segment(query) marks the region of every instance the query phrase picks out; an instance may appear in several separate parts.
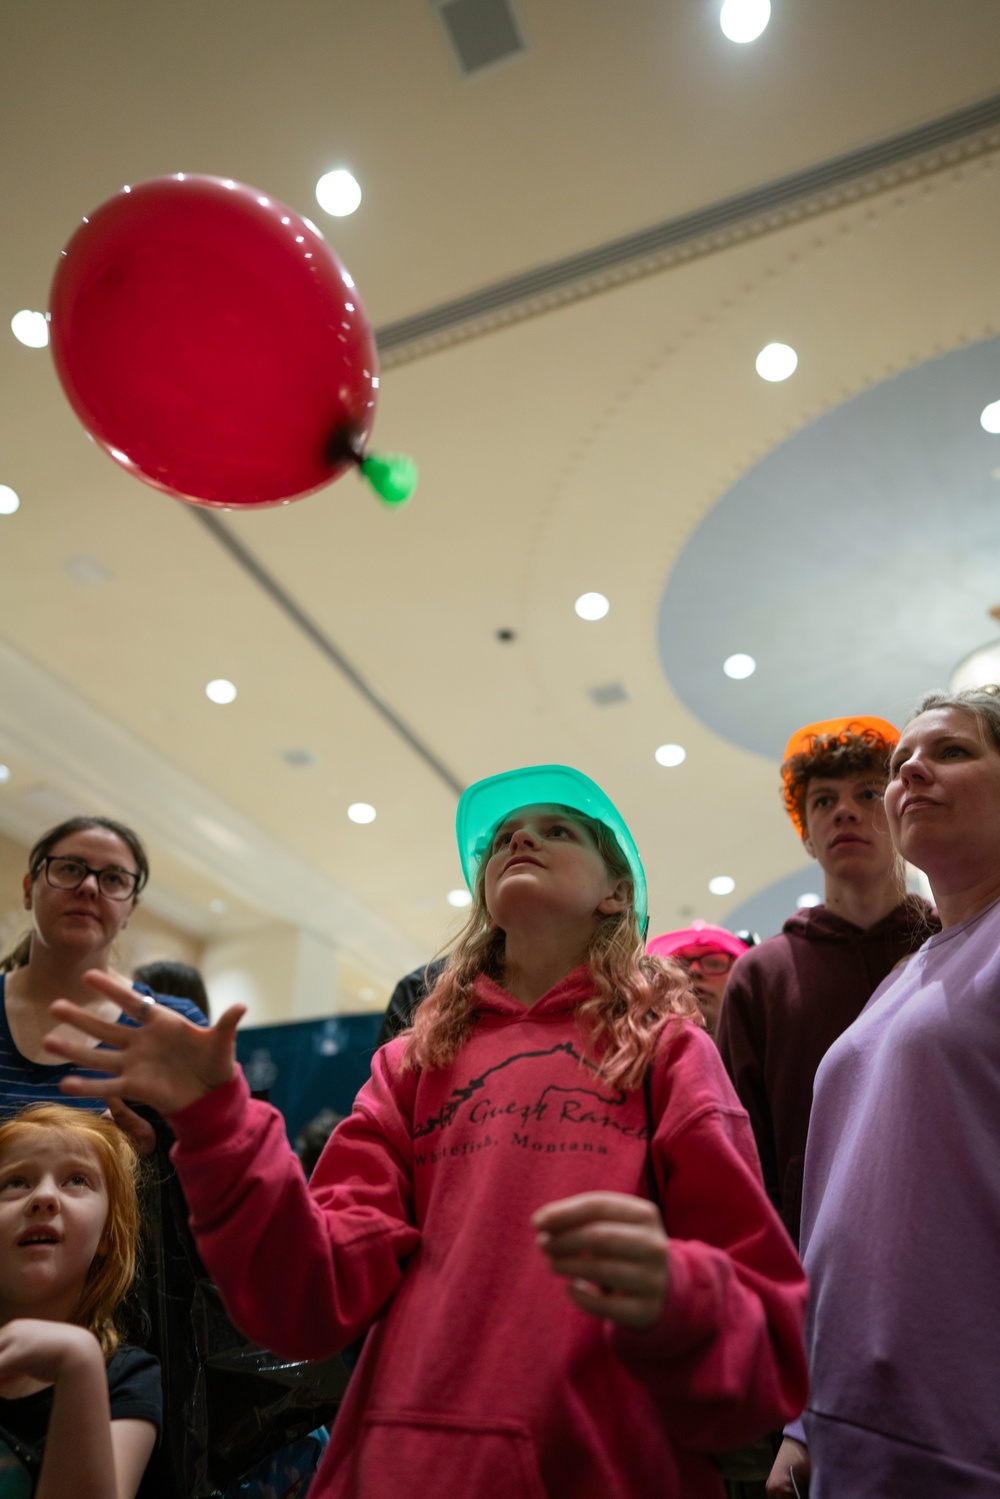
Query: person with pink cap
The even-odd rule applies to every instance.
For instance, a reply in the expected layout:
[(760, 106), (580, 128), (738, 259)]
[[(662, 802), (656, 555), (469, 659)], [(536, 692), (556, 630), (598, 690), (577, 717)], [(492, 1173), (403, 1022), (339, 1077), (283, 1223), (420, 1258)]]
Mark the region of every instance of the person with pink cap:
[(689, 927), (657, 936), (647, 943), (647, 953), (664, 958), (674, 958), (688, 973), (695, 998), (709, 1034), (715, 1037), (719, 1015), (731, 970), (735, 961), (747, 951), (747, 944), (728, 930), (697, 919)]

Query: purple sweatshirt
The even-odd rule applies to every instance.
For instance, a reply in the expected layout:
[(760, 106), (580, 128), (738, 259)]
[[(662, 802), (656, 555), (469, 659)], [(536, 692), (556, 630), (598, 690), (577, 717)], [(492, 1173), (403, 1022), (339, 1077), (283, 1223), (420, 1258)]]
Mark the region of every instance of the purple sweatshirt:
[(814, 1466), (811, 1499), (1000, 1499), (1000, 906), (999, 901), (968, 920), (932, 936), (905, 966), (881, 985), (857, 1021), (833, 1045), (819, 1069), (808, 1140), (803, 1203), (804, 1258), (811, 1286), (807, 1336), (813, 1392), (803, 1420)]

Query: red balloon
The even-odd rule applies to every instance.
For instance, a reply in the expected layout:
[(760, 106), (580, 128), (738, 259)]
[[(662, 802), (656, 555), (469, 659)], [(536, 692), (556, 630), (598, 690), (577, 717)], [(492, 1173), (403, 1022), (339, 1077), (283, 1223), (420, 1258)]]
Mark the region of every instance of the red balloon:
[(379, 370), (374, 338), (352, 279), (313, 224), (264, 193), (230, 180), (179, 174), (126, 187), (85, 219), (61, 254), (50, 293), (50, 335), (56, 369), (69, 400), (91, 436), (120, 464), (147, 483), (200, 505), (228, 508), (272, 506), (317, 490), (360, 459), (374, 419)]

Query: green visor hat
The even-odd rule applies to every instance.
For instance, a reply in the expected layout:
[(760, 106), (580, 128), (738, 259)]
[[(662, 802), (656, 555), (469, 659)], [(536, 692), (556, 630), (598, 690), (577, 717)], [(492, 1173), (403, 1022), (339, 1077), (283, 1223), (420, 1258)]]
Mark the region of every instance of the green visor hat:
[(496, 830), (505, 819), (522, 808), (546, 805), (554, 805), (581, 813), (604, 826), (610, 833), (627, 863), (633, 883), (634, 903), (640, 933), (645, 936), (648, 920), (646, 879), (636, 845), (624, 820), (611, 801), (596, 783), (578, 770), (563, 765), (542, 765), (514, 770), (478, 781), (464, 791), (459, 802), (456, 821), (457, 840), (464, 875), (469, 889), (473, 892), (478, 869)]

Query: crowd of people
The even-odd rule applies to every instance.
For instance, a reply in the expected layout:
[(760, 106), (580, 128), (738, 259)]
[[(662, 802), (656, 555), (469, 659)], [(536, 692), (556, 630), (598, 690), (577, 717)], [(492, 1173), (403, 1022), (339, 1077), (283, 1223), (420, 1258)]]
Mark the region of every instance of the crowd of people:
[[(279, 1113), (251, 1095), (234, 1057), (240, 1006), (208, 1022), (207, 996), (177, 997), (182, 975), (115, 972), (112, 947), (149, 879), (146, 855), (134, 832), (104, 817), (79, 818), (52, 830), (31, 850), (23, 891), (33, 930), (0, 966), (0, 1493), (54, 1499), (181, 1495), (157, 1454), (170, 1439), (171, 1369), (123, 1336), (143, 1224), (142, 1163), (164, 1131), (197, 1252), (239, 1333), (291, 1365), (353, 1348), (358, 1356), (316, 1474), (255, 1492), (346, 1499), (452, 1494), (477, 1499), (671, 1499), (813, 1495), (815, 1499), (999, 1499), (1000, 1433), (993, 1394), (1000, 1323), (994, 1291), (1000, 1257), (1000, 687), (925, 698), (900, 732), (881, 718), (829, 719), (793, 734), (781, 769), (785, 809), (825, 882), (822, 904), (798, 911), (767, 941), (702, 922), (648, 939), (646, 878), (632, 834), (609, 797), (585, 775), (562, 765), (521, 769), (475, 783), (458, 804), (458, 850), (473, 899), (467, 923), (447, 953), (401, 982), (353, 1112), (318, 1122), (294, 1155)], [(934, 904), (906, 893), (906, 864), (926, 873)]]

